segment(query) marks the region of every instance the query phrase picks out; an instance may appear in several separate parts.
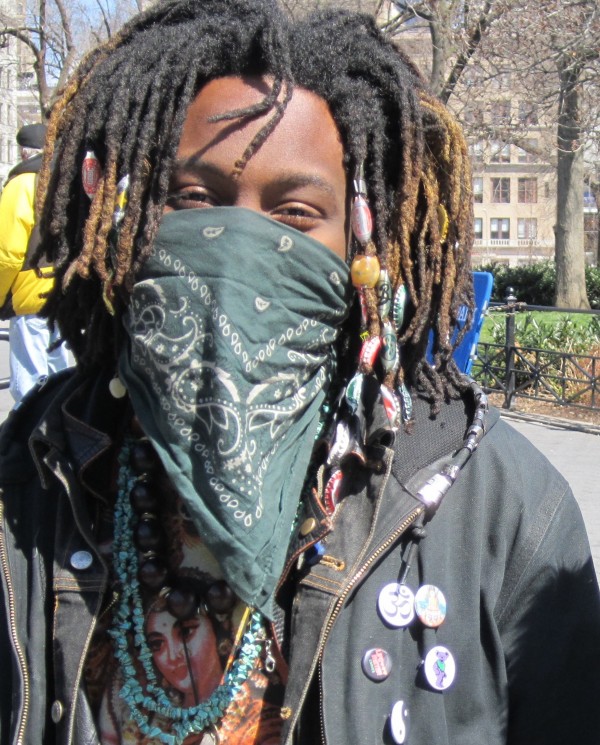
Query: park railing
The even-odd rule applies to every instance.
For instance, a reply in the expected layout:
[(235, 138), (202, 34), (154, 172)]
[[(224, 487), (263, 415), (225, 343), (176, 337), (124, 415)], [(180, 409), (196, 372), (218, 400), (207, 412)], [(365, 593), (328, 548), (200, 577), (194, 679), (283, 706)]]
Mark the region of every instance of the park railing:
[(505, 344), (483, 342), (478, 345), (477, 358), (470, 373), (487, 392), (497, 392), (504, 395), (503, 408), (512, 409), (515, 396), (584, 409), (600, 409), (600, 357), (563, 351), (556, 351), (517, 345), (515, 338), (515, 319), (517, 314), (524, 311), (539, 311), (543, 312), (558, 311), (562, 313), (586, 313), (600, 316), (600, 311), (586, 311), (521, 304), (510, 290), (504, 304), (494, 303), (490, 305), (490, 312), (504, 312), (506, 319)]

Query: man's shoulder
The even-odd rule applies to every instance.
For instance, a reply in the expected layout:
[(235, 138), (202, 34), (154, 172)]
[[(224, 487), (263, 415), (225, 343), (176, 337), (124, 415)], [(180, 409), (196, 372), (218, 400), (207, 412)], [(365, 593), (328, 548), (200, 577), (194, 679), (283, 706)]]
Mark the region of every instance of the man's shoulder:
[(51, 409), (58, 410), (72, 388), (74, 369), (68, 369), (51, 376), (34, 387), (17, 406), (10, 411), (7, 418), (0, 427), (0, 483), (27, 480), (36, 469), (32, 458), (29, 445), (30, 437), (40, 426), (47, 427), (46, 420), (49, 415), (52, 419)]

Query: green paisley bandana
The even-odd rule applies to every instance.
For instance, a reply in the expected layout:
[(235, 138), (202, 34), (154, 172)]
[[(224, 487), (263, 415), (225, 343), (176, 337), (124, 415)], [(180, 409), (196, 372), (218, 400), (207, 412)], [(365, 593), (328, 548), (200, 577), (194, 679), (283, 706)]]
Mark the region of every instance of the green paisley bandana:
[(152, 253), (139, 274), (124, 323), (129, 339), (120, 356), (119, 373), (129, 392), (134, 410), (186, 505), (200, 535), (219, 562), (226, 580), (242, 600), (270, 616), (274, 590), (282, 572), (294, 518), (306, 475), (322, 405), (334, 366), (333, 344), (347, 312), (350, 293), (347, 267), (337, 256), (314, 239), (250, 210), (224, 207), (173, 212), (164, 216)]

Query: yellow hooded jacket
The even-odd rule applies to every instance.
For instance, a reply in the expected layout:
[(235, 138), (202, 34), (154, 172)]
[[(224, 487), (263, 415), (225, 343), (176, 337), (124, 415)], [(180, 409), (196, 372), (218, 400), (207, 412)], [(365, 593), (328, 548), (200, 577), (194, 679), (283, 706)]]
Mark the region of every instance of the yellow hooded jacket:
[[(39, 277), (35, 269), (21, 271), (25, 258), (29, 240), (34, 224), (34, 201), (37, 173), (31, 172), (15, 176), (7, 182), (0, 199), (0, 307), (5, 303), (8, 293), (12, 293), (12, 305), (16, 315), (38, 314), (45, 302), (45, 294), (51, 290), (54, 280), (47, 276)], [(52, 272), (50, 267), (41, 271), (47, 275)]]

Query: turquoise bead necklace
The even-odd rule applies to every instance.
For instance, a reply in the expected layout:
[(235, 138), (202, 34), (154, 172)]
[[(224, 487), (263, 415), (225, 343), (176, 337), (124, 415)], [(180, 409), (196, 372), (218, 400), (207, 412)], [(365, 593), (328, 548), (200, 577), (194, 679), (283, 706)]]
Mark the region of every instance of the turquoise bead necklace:
[[(137, 479), (128, 465), (132, 440), (127, 438), (119, 454), (118, 492), (115, 507), (113, 556), (114, 568), (121, 594), (109, 632), (115, 647), (115, 654), (123, 679), (123, 684), (119, 693), (141, 733), (166, 745), (180, 745), (191, 733), (199, 733), (216, 724), (220, 720), (248, 677), (257, 660), (264, 641), (264, 631), (260, 612), (254, 611), (240, 643), (238, 655), (226, 671), (224, 679), (207, 700), (191, 707), (182, 707), (174, 705), (158, 682), (152, 661), (152, 653), (148, 645), (144, 628), (144, 612), (138, 576), (139, 559), (133, 538), (134, 512), (128, 496)], [(169, 732), (165, 731), (149, 720), (155, 714), (170, 721)], [(134, 653), (142, 668), (146, 682), (145, 690), (137, 677)]]

